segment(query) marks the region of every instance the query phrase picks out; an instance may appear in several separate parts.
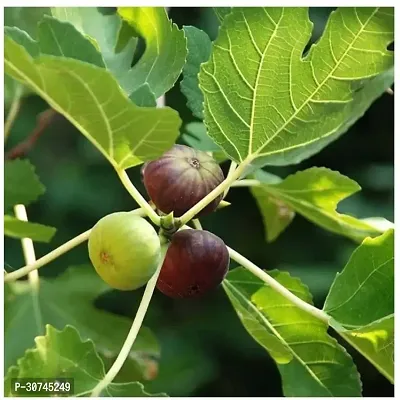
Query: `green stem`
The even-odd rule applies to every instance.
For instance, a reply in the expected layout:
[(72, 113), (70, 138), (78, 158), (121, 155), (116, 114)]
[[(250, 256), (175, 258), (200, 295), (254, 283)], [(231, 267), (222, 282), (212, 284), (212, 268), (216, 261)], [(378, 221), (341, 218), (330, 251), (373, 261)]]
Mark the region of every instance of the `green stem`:
[[(228, 177), (234, 173), (234, 172), (237, 167), (237, 163), (233, 161), (231, 161), (231, 162), (228, 173), (227, 177)], [(225, 190), (224, 194), (224, 198), (226, 197), (229, 191), (230, 187), (229, 187)]]
[(21, 103), (21, 96), (23, 91), (22, 86), (18, 85), (15, 92), (13, 100), (11, 104), (10, 109), (5, 122), (4, 127), (4, 142), (5, 144), (10, 133), (11, 129), (20, 109)]
[[(87, 240), (88, 240), (91, 230), (91, 228), (67, 242), (57, 248), (46, 255), (35, 261), (31, 263), (30, 262), (25, 266), (13, 272), (9, 273), (4, 276), (4, 282), (9, 282), (14, 281), (28, 274), (32, 271), (36, 270), (49, 263), (53, 261), (65, 253)], [(137, 209), (130, 212), (133, 214), (141, 216), (145, 216), (145, 211), (141, 209)]]
[[(301, 309), (312, 315), (327, 324), (330, 318), (328, 314), (323, 311), (304, 301), (299, 298), (291, 292), (259, 267), (243, 256), (239, 253), (227, 246), (230, 257), (239, 264), (250, 271), (250, 272), (256, 276), (295, 305)], [(193, 229), (186, 225), (180, 229)]]
[[(35, 317), (35, 321), (37, 325), (37, 333), (38, 335), (42, 334), (42, 326), (43, 328), (42, 318), (40, 310), (39, 299), (38, 292), (39, 294), (39, 275), (37, 270), (32, 270), (34, 271), (29, 272), (28, 277), (29, 283), (32, 290), (31, 291), (33, 309)], [(22, 238), (21, 243), (25, 261), (28, 265), (36, 262), (36, 257), (33, 242), (30, 238)], [(28, 221), (26, 209), (24, 205), (20, 204), (14, 207), (14, 211), (17, 218), (23, 221)]]
[(235, 182), (230, 186), (235, 187), (246, 187), (257, 186), (261, 186), (262, 184), (263, 183), (255, 179), (244, 179)]
[(195, 229), (200, 230), (202, 230), (203, 229), (201, 224), (199, 220), (200, 219), (193, 219), (192, 222), (195, 228)]
[(267, 284), (274, 290), (279, 293), (299, 308), (303, 310), (317, 318), (325, 323), (329, 324), (328, 323), (330, 317), (323, 311), (304, 301), (295, 295), (274, 279), (268, 274), (242, 255), (231, 248), (227, 247), (231, 258)]
[(160, 216), (156, 213), (152, 207), (140, 193), (132, 183), (129, 178), (125, 170), (116, 170), (119, 177), (122, 183), (126, 189), (142, 209), (144, 210), (146, 214), (155, 225), (160, 226)]
[(248, 164), (253, 160), (250, 156), (236, 168), (231, 174), (227, 176), (225, 180), (194, 206), (179, 218), (183, 226), (189, 221), (195, 217), (200, 211), (221, 194), (225, 192), (232, 184), (235, 181), (239, 178), (244, 171)]
[(130, 330), (118, 356), (114, 363), (108, 371), (104, 378), (96, 385), (92, 392), (91, 397), (99, 397), (104, 389), (114, 380), (127, 358), (136, 339), (138, 333), (141, 327), (149, 305), (151, 300), (166, 253), (168, 245), (163, 245), (162, 248), (161, 261), (153, 277), (148, 281), (140, 304)]

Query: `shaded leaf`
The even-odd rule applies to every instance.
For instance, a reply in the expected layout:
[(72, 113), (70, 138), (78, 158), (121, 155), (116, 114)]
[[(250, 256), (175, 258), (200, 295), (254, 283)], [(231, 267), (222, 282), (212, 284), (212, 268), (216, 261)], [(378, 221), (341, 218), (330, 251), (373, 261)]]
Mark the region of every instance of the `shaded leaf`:
[[(35, 337), (44, 333), (45, 324), (50, 324), (58, 329), (62, 329), (69, 324), (73, 324), (79, 331), (83, 338), (93, 340), (97, 351), (107, 360), (113, 360), (118, 354), (131, 326), (131, 321), (127, 318), (110, 313), (96, 308), (94, 302), (99, 295), (110, 289), (99, 277), (91, 266), (71, 267), (60, 276), (55, 279), (41, 278), (36, 309), (32, 299), (32, 293), (28, 282), (19, 282), (11, 286), (13, 294), (6, 303), (5, 310), (5, 338), (7, 345), (5, 349), (5, 368), (13, 364), (22, 356), (26, 348), (33, 346)], [(142, 379), (146, 366), (143, 362), (148, 357), (159, 358), (160, 350), (157, 340), (149, 329), (142, 326), (125, 366), (130, 369), (132, 379)]]
[(185, 130), (187, 133), (182, 133), (182, 139), (190, 146), (196, 149), (207, 152), (212, 152), (214, 158), (219, 162), (224, 162), (227, 158), (223, 151), (214, 143), (206, 133), (206, 129), (203, 123), (199, 122), (191, 122), (185, 126)]
[(323, 309), (338, 322), (345, 327), (350, 329), (359, 328), (385, 317), (394, 313), (394, 231), (389, 229), (386, 233), (375, 238), (366, 238), (362, 243), (353, 253), (349, 261), (341, 273), (337, 275), (332, 285)]
[(137, 43), (137, 38), (131, 36), (130, 38), (125, 37), (123, 41), (119, 42), (121, 32), (123, 25), (121, 18), (116, 13), (108, 14), (102, 13), (99, 7), (51, 7), (52, 15), (61, 21), (67, 21), (74, 25), (75, 28), (87, 37), (96, 47), (101, 53), (107, 67), (119, 82), (123, 90), (128, 91), (128, 88), (123, 85), (124, 78), (131, 68), (134, 53)]
[[(75, 327), (68, 325), (61, 332), (50, 325), (46, 325), (46, 331), (44, 336), (35, 337), (36, 348), (30, 349), (26, 351), (24, 357), (18, 360), (18, 365), (10, 368), (7, 373), (5, 380), (5, 392), (6, 396), (12, 396), (11, 389), (11, 378), (72, 378), (74, 381), (74, 391), (73, 396), (88, 396), (96, 386), (100, 380), (104, 378), (105, 372), (104, 366), (91, 340), (87, 340), (83, 341)], [(146, 397), (151, 396), (143, 390), (143, 385), (138, 382), (123, 384), (112, 384), (103, 391), (102, 395), (111, 395), (117, 393), (119, 388), (123, 387), (119, 393), (123, 393), (124, 396), (139, 397), (144, 396)]]
[(44, 16), (43, 20), (40, 22), (38, 30), (38, 40), (40, 47), (40, 52), (44, 54), (62, 57), (71, 58), (82, 61), (87, 62), (100, 67), (105, 67), (105, 65), (101, 55), (90, 41), (74, 28), (74, 26), (68, 22), (62, 22), (50, 16)]
[(185, 62), (187, 50), (186, 49), (186, 40), (183, 32), (173, 23), (168, 18), (165, 8), (161, 7), (118, 7), (118, 14), (141, 35), (145, 39), (146, 45), (146, 50), (141, 58), (126, 75), (122, 80), (122, 84), (129, 96), (147, 82), (156, 99), (166, 92), (173, 87), (181, 72)]
[(45, 192), (45, 189), (35, 172), (34, 166), (27, 160), (23, 160), (17, 159), (18, 160), (6, 161), (4, 165), (4, 205), (5, 211), (10, 210), (15, 205), (20, 204), (27, 205), (37, 200), (39, 196)]
[(43, 242), (49, 242), (53, 237), (56, 232), (56, 228), (36, 223), (26, 221), (22, 221), (12, 216), (8, 215), (4, 215), (4, 234), (7, 236), (18, 239), (26, 238), (30, 238), (34, 241)]
[(35, 39), (37, 36), (37, 27), (38, 23), (42, 20), (44, 15), (50, 15), (50, 7), (4, 7), (4, 25), (8, 27), (17, 27), (21, 30), (26, 32), (29, 36)]
[(24, 83), (48, 102), (50, 106), (63, 115), (83, 133), (103, 154), (115, 168), (124, 169), (137, 165), (144, 161), (156, 158), (172, 146), (176, 139), (181, 121), (176, 111), (166, 107), (162, 109), (144, 108), (135, 106), (125, 95), (112, 75), (105, 69), (75, 60), (48, 56), (42, 56), (36, 59), (32, 59), (25, 49), (6, 36), (5, 41), (5, 72)]
[[(300, 309), (248, 271), (241, 267), (230, 271), (223, 283), (224, 288), (245, 328), (259, 344), (266, 348), (277, 364), (282, 377), (283, 391), (285, 396), (319, 397), (361, 396), (361, 386), (358, 373), (352, 359), (340, 345), (331, 337), (327, 333), (327, 325), (315, 317)], [(287, 273), (276, 271), (272, 271), (270, 275), (297, 296), (308, 303), (312, 304), (311, 294), (299, 279), (293, 278)]]
[[(253, 187), (252, 191), (263, 214), (268, 233), (268, 222), (271, 226), (273, 208), (269, 202), (278, 200), (281, 207), (287, 206), (288, 215), (291, 209), (323, 228), (332, 232), (360, 241), (370, 235), (378, 235), (382, 232), (372, 225), (364, 221), (348, 215), (337, 213), (336, 208), (339, 202), (362, 189), (357, 183), (344, 175), (326, 168), (313, 167), (289, 176), (281, 182), (276, 184), (263, 184)], [(277, 229), (284, 229), (289, 221), (282, 220)]]
[(214, 7), (213, 9), (220, 23), (222, 23), (222, 22), (226, 15), (227, 15), (232, 11), (232, 7)]
[(298, 162), (319, 150), (347, 129), (383, 91), (379, 83), (364, 81), (390, 69), (393, 65), (393, 52), (387, 50), (387, 45), (393, 41), (393, 8), (341, 8), (331, 13), (325, 31), (320, 39), (303, 59), (303, 53), (311, 35), (312, 28), (307, 8), (275, 8), (235, 8), (224, 18), (218, 38), (214, 44), (211, 59), (202, 66), (199, 77), (200, 85), (205, 97), (205, 122), (209, 135), (223, 148), (230, 158), (238, 162), (254, 160), (260, 165), (271, 164), (287, 164)]
[(199, 86), (198, 75), (200, 71), (200, 64), (207, 61), (209, 59), (211, 52), (211, 41), (208, 35), (203, 31), (192, 26), (185, 26), (184, 30), (187, 41), (187, 45), (188, 53), (186, 63), (183, 69), (183, 78), (180, 84), (181, 90), (187, 99), (187, 105), (195, 117), (203, 120), (203, 104), (204, 98)]

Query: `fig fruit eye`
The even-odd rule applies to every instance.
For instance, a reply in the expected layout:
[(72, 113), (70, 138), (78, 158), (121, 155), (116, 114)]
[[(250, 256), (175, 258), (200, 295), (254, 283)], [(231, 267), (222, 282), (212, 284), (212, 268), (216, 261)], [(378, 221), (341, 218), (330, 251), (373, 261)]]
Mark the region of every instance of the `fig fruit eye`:
[(121, 290), (133, 290), (145, 285), (155, 272), (160, 261), (160, 242), (157, 234), (153, 227), (144, 219), (127, 212), (118, 212), (106, 216), (99, 221), (93, 228), (90, 234), (88, 244), (89, 256), (92, 263), (97, 272), (102, 279), (113, 288)]
[(223, 241), (217, 236), (209, 232), (200, 230), (184, 230), (175, 233), (166, 254), (157, 283), (157, 288), (164, 294), (173, 298), (180, 298), (197, 297), (217, 287), (223, 280), (228, 271), (229, 263), (229, 253)]
[[(168, 214), (173, 211), (175, 217), (180, 217), (208, 194), (224, 180), (224, 176), (220, 167), (213, 157), (204, 152), (182, 145), (174, 145), (172, 149), (163, 154), (159, 159), (146, 163), (142, 169), (142, 176), (145, 187), (149, 196), (158, 209), (164, 213)], [(223, 195), (220, 195), (202, 210), (198, 215), (206, 215), (214, 211), (222, 199)]]

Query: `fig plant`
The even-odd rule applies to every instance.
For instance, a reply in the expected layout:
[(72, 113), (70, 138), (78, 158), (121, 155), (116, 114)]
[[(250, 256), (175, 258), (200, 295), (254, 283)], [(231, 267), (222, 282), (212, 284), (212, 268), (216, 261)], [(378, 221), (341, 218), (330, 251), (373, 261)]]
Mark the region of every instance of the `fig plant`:
[[(32, 348), (15, 356), (5, 376), (5, 395), (16, 395), (15, 378), (75, 378), (74, 396), (149, 396), (142, 385), (143, 375), (128, 382), (117, 379), (124, 364), (132, 362), (140, 351), (133, 351), (144, 331), (142, 324), (156, 286), (165, 295), (184, 301), (190, 297), (203, 297), (221, 285), (246, 330), (274, 360), (280, 372), (284, 396), (361, 396), (360, 376), (350, 354), (328, 333), (329, 326), (364, 356), (393, 384), (394, 380), (394, 281), (393, 224), (382, 218), (361, 219), (335, 211), (340, 201), (361, 189), (356, 182), (338, 172), (316, 166), (281, 179), (267, 171), (268, 167), (296, 164), (318, 152), (345, 133), (393, 83), (393, 41), (394, 13), (392, 8), (339, 8), (331, 13), (320, 37), (311, 43), (312, 25), (307, 7), (214, 8), (220, 27), (214, 43), (203, 30), (186, 26), (181, 29), (170, 20), (164, 7), (119, 7), (115, 9), (54, 7), (32, 14), (33, 24), (26, 25), (23, 18), (6, 20), (5, 37), (6, 106), (5, 139), (9, 135), (24, 95), (35, 92), (48, 104), (50, 114), (60, 114), (76, 127), (100, 152), (113, 167), (124, 188), (140, 206), (136, 211), (110, 213), (91, 228), (36, 261), (32, 241), (50, 241), (55, 228), (28, 222), (25, 208), (44, 191), (29, 161), (13, 159), (24, 154), (26, 144), (10, 154), (5, 166), (5, 234), (22, 240), (26, 266), (5, 273), (6, 316), (15, 313), (17, 296), (30, 291), (37, 314), (44, 287), (50, 287), (37, 271), (88, 239), (88, 254), (95, 270), (110, 288), (130, 291), (146, 285), (134, 320), (124, 341), (108, 340), (102, 332), (108, 324), (92, 327), (89, 312), (82, 321), (72, 315), (62, 324), (52, 316), (40, 319), (40, 333), (29, 337)], [(326, 230), (360, 243), (341, 274), (335, 278), (322, 310), (313, 305), (310, 291), (300, 280), (283, 271), (265, 271), (226, 244), (216, 235), (203, 229), (199, 219), (218, 210), (229, 191), (237, 187), (250, 187), (265, 222), (268, 241), (276, 240), (297, 213)], [(187, 97), (188, 107), (198, 120), (182, 130), (179, 113), (165, 105), (165, 94), (174, 86), (182, 73), (181, 92)], [(134, 167), (140, 168), (148, 200), (132, 183), (126, 171)], [(138, 34), (146, 41), (146, 50), (133, 64)], [(40, 119), (34, 137), (43, 130), (44, 119)], [(116, 348), (117, 355), (107, 364), (107, 356)], [(219, 163), (227, 165), (225, 177)], [(28, 282), (16, 281), (28, 274)], [(110, 326), (123, 323), (115, 318)]]

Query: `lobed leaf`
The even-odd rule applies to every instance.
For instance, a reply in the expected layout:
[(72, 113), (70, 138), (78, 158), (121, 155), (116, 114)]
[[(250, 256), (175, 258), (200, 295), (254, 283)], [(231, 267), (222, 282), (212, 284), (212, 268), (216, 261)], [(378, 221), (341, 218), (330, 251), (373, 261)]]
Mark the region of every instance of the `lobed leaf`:
[[(11, 389), (11, 378), (72, 378), (74, 383), (74, 390), (73, 397), (88, 396), (105, 375), (105, 371), (103, 363), (96, 351), (92, 340), (83, 341), (78, 332), (73, 326), (66, 326), (61, 332), (50, 325), (46, 325), (46, 331), (44, 336), (35, 337), (36, 348), (27, 350), (23, 358), (19, 359), (17, 365), (10, 368), (5, 378), (5, 395), (9, 397), (13, 396)], [(126, 396), (135, 397), (150, 397), (151, 395), (145, 392), (142, 384), (137, 381), (123, 384), (113, 383), (104, 389), (103, 396), (110, 396), (117, 393), (122, 393)]]
[(22, 160), (18, 159), (5, 161), (4, 168), (4, 207), (5, 211), (12, 209), (12, 207), (18, 204), (27, 205), (37, 200), (39, 196), (45, 192), (45, 189), (35, 172), (34, 166), (27, 160)]
[[(97, 350), (107, 363), (112, 362), (118, 354), (131, 326), (130, 319), (101, 310), (94, 306), (95, 299), (110, 288), (100, 279), (91, 266), (71, 267), (60, 276), (54, 279), (41, 278), (36, 308), (32, 298), (31, 288), (27, 282), (17, 282), (17, 284), (7, 286), (12, 295), (8, 296), (5, 303), (5, 338), (7, 345), (5, 349), (5, 368), (15, 364), (18, 358), (22, 357), (25, 350), (34, 345), (34, 338), (44, 333), (45, 325), (50, 324), (58, 329), (63, 329), (68, 325), (74, 325), (79, 331), (83, 339), (92, 339)], [(153, 333), (147, 328), (143, 326), (140, 330), (134, 345), (125, 364), (130, 371), (131, 379), (142, 379), (147, 367), (147, 362), (150, 358), (156, 361), (160, 354), (160, 347)]]
[[(256, 341), (266, 349), (274, 359), (278, 366), (282, 379), (284, 396), (319, 397), (361, 396), (361, 388), (359, 375), (351, 358), (341, 346), (331, 337), (327, 333), (327, 325), (308, 313), (300, 309), (248, 271), (240, 267), (229, 272), (223, 284), (225, 290), (243, 325)], [(307, 288), (297, 279), (292, 277), (287, 273), (272, 270), (271, 275), (284, 286), (301, 299), (312, 304), (311, 296)]]
[(211, 41), (208, 35), (203, 31), (192, 26), (185, 26), (184, 30), (187, 41), (187, 45), (188, 53), (186, 63), (183, 69), (183, 78), (180, 85), (182, 93), (187, 97), (187, 105), (195, 117), (203, 120), (203, 106), (204, 96), (199, 86), (198, 75), (200, 71), (200, 67), (201, 63), (205, 62), (209, 59), (211, 52)]
[[(239, 163), (245, 160), (256, 162), (259, 166), (267, 164), (283, 165), (298, 162), (318, 151), (345, 131), (392, 82), (393, 53), (386, 48), (393, 40), (394, 21), (392, 8), (340, 8), (331, 14), (322, 37), (304, 57), (303, 53), (311, 35), (312, 28), (307, 8), (296, 8), (273, 7), (269, 8), (235, 8), (224, 18), (218, 39), (214, 43), (210, 60), (202, 65), (199, 77), (201, 88), (204, 94), (205, 122), (209, 134), (214, 141), (223, 148), (229, 157)], [(382, 73), (387, 73), (382, 82), (378, 77), (370, 79)]]
[(179, 132), (180, 120), (177, 112), (167, 107), (162, 109), (140, 108), (131, 103), (122, 91), (113, 76), (107, 70), (77, 60), (43, 55), (35, 59), (30, 56), (25, 49), (10, 38), (5, 36), (5, 69), (6, 73), (25, 84), (47, 101), (51, 107), (64, 116), (73, 124), (96, 146), (115, 168), (124, 169), (140, 164), (144, 161), (156, 158), (172, 146)]
[[(348, 215), (337, 213), (336, 208), (338, 203), (361, 189), (357, 183), (349, 178), (335, 171), (325, 168), (312, 167), (289, 176), (281, 182), (276, 184), (263, 184), (251, 188), (251, 190), (256, 199), (263, 216), (267, 231), (267, 237), (270, 242), (276, 234), (284, 230), (291, 221), (293, 211), (297, 212), (314, 223), (327, 230), (350, 238), (359, 241), (370, 235), (378, 235), (382, 232), (375, 225)], [(274, 210), (279, 212), (274, 215)]]
[(70, 58), (90, 63), (99, 67), (106, 67), (102, 57), (90, 40), (85, 37), (69, 22), (63, 22), (49, 16), (44, 16), (43, 20), (39, 23), (38, 30), (38, 41), (40, 49), (40, 53), (50, 55), (61, 57)]
[(127, 93), (130, 95), (139, 90), (142, 86), (147, 84), (152, 93), (158, 98), (171, 89), (177, 80), (181, 72), (185, 62), (187, 51), (185, 33), (169, 20), (165, 8), (161, 7), (118, 7), (118, 15), (131, 26), (145, 39), (146, 45), (146, 50), (141, 58), (126, 75), (122, 81), (122, 86), (126, 88)]

